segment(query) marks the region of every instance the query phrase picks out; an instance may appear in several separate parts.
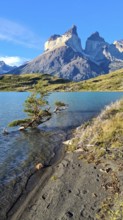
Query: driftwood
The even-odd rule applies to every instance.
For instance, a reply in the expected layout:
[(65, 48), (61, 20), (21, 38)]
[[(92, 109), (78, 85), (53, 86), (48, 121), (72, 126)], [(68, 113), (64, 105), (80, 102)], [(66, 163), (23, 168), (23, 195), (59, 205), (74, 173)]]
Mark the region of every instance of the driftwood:
[(66, 106), (59, 107), (57, 106), (53, 112), (56, 113), (60, 112), (68, 108), (67, 104)]

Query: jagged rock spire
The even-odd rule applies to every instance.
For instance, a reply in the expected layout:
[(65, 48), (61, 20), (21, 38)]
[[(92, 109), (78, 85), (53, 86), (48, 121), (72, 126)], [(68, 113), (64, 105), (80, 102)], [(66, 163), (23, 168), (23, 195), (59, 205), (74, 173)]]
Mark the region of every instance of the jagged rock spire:
[(76, 25), (73, 25), (72, 28), (71, 28), (66, 32), (64, 33), (67, 34), (72, 34), (79, 35), (77, 33), (77, 29)]
[(99, 31), (98, 33), (97, 31), (93, 33), (87, 40), (98, 41), (103, 42), (101, 41), (105, 42), (104, 38), (103, 38), (99, 35)]
[(90, 37), (89, 36), (86, 42), (85, 53), (92, 57), (97, 61), (98, 60), (102, 60), (102, 58), (104, 55), (103, 56), (103, 51), (106, 46), (108, 46), (108, 44), (109, 43), (105, 42), (104, 38), (102, 38), (99, 34), (99, 32), (97, 32), (93, 33)]

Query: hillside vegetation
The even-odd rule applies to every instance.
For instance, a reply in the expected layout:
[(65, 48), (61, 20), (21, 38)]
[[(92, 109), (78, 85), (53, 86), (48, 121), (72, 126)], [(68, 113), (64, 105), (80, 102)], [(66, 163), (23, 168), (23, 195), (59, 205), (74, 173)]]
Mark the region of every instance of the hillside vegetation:
[(122, 159), (123, 157), (123, 100), (110, 104), (112, 105), (108, 106), (107, 106), (97, 118), (92, 119), (92, 121), (87, 122), (83, 125), (78, 128), (77, 129), (75, 133), (75, 138), (72, 139), (72, 144), (70, 145), (76, 147), (74, 148), (84, 147), (85, 153), (83, 153), (83, 157), (87, 158), (91, 156), (88, 153), (90, 149), (92, 156), (93, 160), (97, 160), (104, 157), (105, 158), (115, 160)]
[(10, 75), (5, 75), (0, 77), (0, 91), (28, 91), (33, 89), (35, 85), (42, 88), (42, 86), (45, 91), (123, 91), (123, 69), (121, 69), (114, 72), (96, 77), (91, 79), (79, 82), (71, 82), (68, 80), (63, 79), (51, 76), (52, 75), (45, 74), (41, 74), (37, 73), (33, 74)]
[[(96, 219), (105, 220), (118, 220), (123, 219), (123, 196), (122, 192), (123, 188), (123, 181), (122, 177), (123, 173), (123, 99), (106, 107), (98, 117), (87, 123), (86, 123), (75, 130), (74, 137), (69, 141), (68, 146), (68, 151), (77, 151), (81, 149), (82, 152), (78, 159), (87, 161), (89, 163), (94, 163), (96, 168), (100, 170), (104, 178), (104, 183), (102, 186), (104, 190), (109, 192), (109, 196), (104, 200), (102, 204), (100, 204), (100, 208)], [(104, 169), (100, 169), (101, 166)]]
[(80, 91), (84, 90), (95, 91), (123, 91), (123, 69), (119, 69), (121, 70), (118, 70), (114, 72), (104, 75), (99, 76), (95, 78), (90, 79), (82, 82), (74, 83), (76, 84), (71, 86), (71, 90), (72, 90), (76, 91), (74, 90)]
[(28, 91), (33, 90), (36, 85), (43, 87), (46, 90), (51, 91), (55, 90), (60, 87), (60, 89), (62, 89), (62, 85), (70, 81), (62, 79), (61, 79), (54, 77), (50, 76), (52, 75), (44, 74), (35, 73), (33, 74), (24, 74), (18, 75), (8, 74), (0, 76), (0, 91)]

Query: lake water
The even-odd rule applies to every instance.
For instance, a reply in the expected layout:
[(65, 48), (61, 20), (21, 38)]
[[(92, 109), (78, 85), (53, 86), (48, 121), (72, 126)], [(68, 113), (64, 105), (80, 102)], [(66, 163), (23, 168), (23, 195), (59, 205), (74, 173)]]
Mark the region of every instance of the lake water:
[[(54, 136), (60, 129), (64, 130), (75, 127), (97, 115), (104, 107), (106, 105), (119, 99), (123, 97), (123, 92), (70, 92), (62, 93), (56, 92), (51, 94), (47, 99), (54, 110), (54, 101), (58, 100), (68, 104), (69, 108), (59, 114), (55, 114), (51, 120), (41, 126), (37, 129), (32, 131), (22, 132), (17, 131), (17, 128), (9, 128), (9, 135), (3, 135), (2, 132), (4, 127), (7, 127), (7, 124), (13, 120), (22, 118), (27, 115), (23, 112), (23, 104), (29, 93), (25, 92), (21, 93), (17, 92), (0, 92), (0, 184), (7, 183), (14, 178), (23, 173), (28, 166), (34, 166), (35, 163), (48, 161), (53, 153), (55, 145), (54, 140)], [(56, 140), (60, 142), (60, 139)], [(40, 130), (43, 129), (43, 131)]]
[(48, 163), (54, 154), (54, 149), (58, 148), (60, 144), (65, 138), (65, 136), (67, 129), (73, 128), (78, 126), (95, 116), (107, 105), (123, 97), (123, 92), (63, 92), (56, 92), (49, 95), (48, 100), (53, 110), (55, 101), (61, 101), (69, 105), (68, 109), (64, 111), (57, 114), (54, 114), (53, 118), (46, 123), (39, 127), (40, 128), (23, 132), (19, 132), (17, 128), (8, 128), (9, 134), (7, 135), (3, 135), (2, 132), (5, 127), (7, 127), (8, 123), (16, 119), (21, 119), (27, 115), (23, 111), (23, 104), (29, 93), (25, 92), (0, 92), (0, 195), (3, 201), (4, 194), (4, 190), (5, 186), (11, 182), (17, 191), (16, 182), (20, 184), (23, 176), (23, 182), (25, 176), (29, 176), (34, 168), (35, 164), (39, 162)]

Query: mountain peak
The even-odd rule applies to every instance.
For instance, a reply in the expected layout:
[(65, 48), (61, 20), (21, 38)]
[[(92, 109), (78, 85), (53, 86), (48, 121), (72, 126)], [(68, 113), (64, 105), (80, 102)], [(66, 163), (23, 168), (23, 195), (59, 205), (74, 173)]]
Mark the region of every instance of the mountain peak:
[(5, 64), (5, 62), (4, 61), (0, 61), (0, 66), (6, 65)]
[(105, 59), (107, 52), (106, 52), (107, 50), (106, 49), (108, 45), (107, 41), (106, 43), (104, 39), (104, 38), (101, 37), (99, 33), (100, 32), (96, 32), (94, 33), (87, 39), (86, 43), (85, 52), (90, 58), (90, 59), (94, 60), (98, 63), (100, 64), (101, 61)]
[(65, 33), (65, 34), (69, 34), (74, 35), (72, 34), (78, 35), (77, 32), (77, 26), (75, 25), (73, 25), (72, 28), (71, 28), (66, 32)]
[(78, 36), (77, 32), (77, 28), (74, 24), (71, 29), (70, 29), (62, 35), (56, 35), (56, 34), (50, 37), (48, 41), (46, 41), (44, 50), (46, 51), (44, 52), (47, 52), (55, 49), (61, 47), (65, 46), (70, 47), (76, 52), (80, 52), (81, 53), (83, 52), (80, 39)]
[(16, 67), (14, 67), (10, 66), (5, 63), (4, 61), (0, 61), (0, 74), (3, 74), (9, 71), (10, 71)]
[(97, 32), (95, 32), (87, 39), (93, 41), (105, 42), (104, 38), (101, 37), (99, 33), (100, 32), (95, 31)]

